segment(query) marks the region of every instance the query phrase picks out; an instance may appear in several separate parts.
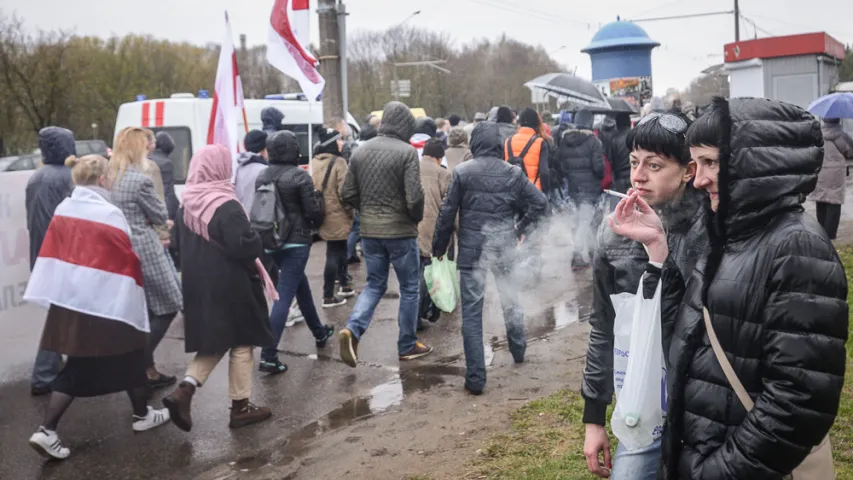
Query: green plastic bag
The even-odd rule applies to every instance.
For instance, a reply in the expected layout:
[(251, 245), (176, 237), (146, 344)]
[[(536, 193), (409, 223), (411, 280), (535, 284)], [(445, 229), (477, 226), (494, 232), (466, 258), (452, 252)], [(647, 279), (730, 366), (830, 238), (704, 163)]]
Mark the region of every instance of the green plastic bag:
[(455, 310), (460, 290), (456, 263), (444, 256), (441, 260), (433, 258), (431, 264), (426, 266), (424, 272), (424, 277), (429, 294), (433, 302), (439, 310), (449, 313)]

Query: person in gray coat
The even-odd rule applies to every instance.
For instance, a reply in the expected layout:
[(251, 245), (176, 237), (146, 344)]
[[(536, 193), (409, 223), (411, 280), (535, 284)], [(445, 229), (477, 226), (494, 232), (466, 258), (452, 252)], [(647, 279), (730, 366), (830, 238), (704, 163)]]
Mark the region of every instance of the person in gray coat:
[(180, 203), (175, 192), (174, 183), (174, 165), (170, 157), (175, 148), (175, 142), (169, 133), (163, 131), (156, 133), (156, 149), (151, 155), (150, 159), (157, 164), (161, 175), (164, 191), (164, 196), (169, 219), (174, 221)]
[[(31, 176), (26, 186), (25, 199), (30, 245), (30, 269), (34, 266), (46, 233), (56, 208), (74, 190), (70, 169), (64, 165), (67, 158), (75, 155), (75, 144), (73, 134), (70, 130), (58, 127), (47, 127), (39, 130), (39, 145), (44, 166)], [(50, 393), (50, 384), (60, 372), (61, 356), (57, 353), (39, 349), (37, 354), (31, 380), (31, 393), (36, 396)]]
[(411, 360), (432, 353), (432, 348), (418, 341), (416, 331), (418, 323), (419, 275), (418, 223), (423, 219), (425, 199), (420, 176), (418, 153), (409, 143), (414, 130), (415, 120), (408, 106), (399, 102), (389, 102), (385, 107), (379, 131), (379, 136), (361, 145), (354, 152), (340, 196), (342, 204), (359, 210), (363, 252), (367, 269), (367, 286), (359, 297), (345, 329), (340, 332), (341, 356), (346, 364), (354, 368), (357, 364), (357, 350), (359, 341), (369, 326), (375, 309), (387, 289), (389, 266), (393, 264), (400, 288), (398, 355), (401, 360)]
[(266, 141), (268, 136), (265, 132), (258, 130), (252, 130), (245, 135), (244, 142), (246, 152), (241, 152), (237, 159), (238, 165), (235, 177), (235, 189), (237, 197), (248, 213), (251, 212), (256, 188), (256, 179), (260, 173), (268, 168), (268, 154), (266, 148)]
[(822, 128), (825, 153), (822, 167), (819, 173), (817, 185), (814, 191), (809, 198), (816, 202), (816, 214), (818, 221), (825, 230), (831, 240), (835, 240), (841, 215), (841, 206), (844, 202), (845, 198), (846, 170), (848, 161), (853, 161), (853, 139), (843, 130), (840, 119), (824, 118)]
[(145, 131), (139, 128), (130, 127), (121, 131), (117, 137), (114, 152), (110, 162), (112, 184), (111, 189), (113, 203), (122, 210), (131, 228), (131, 238), (133, 249), (141, 261), (143, 281), (150, 322), (150, 333), (147, 354), (147, 372), (150, 388), (166, 387), (176, 382), (176, 377), (164, 375), (155, 368), (153, 353), (177, 314), (183, 307), (183, 298), (175, 271), (169, 260), (154, 226), (167, 225), (168, 216), (166, 208), (156, 194), (153, 181), (141, 171), (141, 166), (147, 152)]

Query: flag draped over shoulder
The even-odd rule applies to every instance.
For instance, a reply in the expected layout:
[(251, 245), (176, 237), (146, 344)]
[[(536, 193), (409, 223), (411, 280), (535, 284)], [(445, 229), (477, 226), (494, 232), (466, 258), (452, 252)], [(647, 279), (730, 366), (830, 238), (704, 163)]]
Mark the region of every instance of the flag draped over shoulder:
[(301, 89), (309, 100), (317, 100), (321, 95), (326, 82), (316, 69), (318, 62), (316, 58), (307, 51), (310, 16), (309, 0), (276, 0), (272, 11), (268, 30), (267, 59), (270, 64), (299, 83)]
[(150, 332), (140, 261), (132, 248), (129, 226), (121, 210), (93, 190), (79, 186), (57, 208), (48, 229), (24, 295), (25, 300), (47, 308), (52, 304), (85, 314), (123, 322), (142, 332)]

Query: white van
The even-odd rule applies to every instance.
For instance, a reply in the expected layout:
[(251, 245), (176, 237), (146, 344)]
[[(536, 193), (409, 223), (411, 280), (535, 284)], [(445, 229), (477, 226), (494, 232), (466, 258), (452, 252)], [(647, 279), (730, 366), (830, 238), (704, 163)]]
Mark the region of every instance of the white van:
[[(175, 184), (181, 184), (185, 182), (190, 160), (194, 151), (207, 144), (207, 140), (212, 104), (212, 98), (198, 98), (189, 93), (177, 93), (166, 99), (147, 99), (121, 105), (119, 109), (115, 127), (115, 136), (121, 130), (127, 127), (141, 127), (148, 128), (155, 132), (166, 131), (174, 138), (176, 147), (170, 156), (175, 165)], [(245, 99), (245, 108), (248, 130), (262, 129), (261, 112), (266, 107), (275, 107), (284, 114), (283, 127), (295, 133), (299, 141), (301, 152), (300, 164), (307, 169), (308, 161), (308, 127), (309, 119), (314, 129), (324, 124), (322, 102), (310, 102), (301, 94), (268, 95), (266, 99)], [(359, 130), (358, 124), (349, 112), (346, 119), (356, 137)], [(246, 130), (242, 116), (240, 115), (238, 129), (241, 147)]]

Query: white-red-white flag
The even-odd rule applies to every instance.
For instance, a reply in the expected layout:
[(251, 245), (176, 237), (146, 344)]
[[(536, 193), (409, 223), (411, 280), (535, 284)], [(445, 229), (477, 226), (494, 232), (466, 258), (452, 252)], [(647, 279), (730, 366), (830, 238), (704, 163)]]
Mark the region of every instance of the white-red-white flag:
[[(236, 161), (239, 151), (239, 143), (238, 122), (244, 107), (243, 89), (236, 58), (229, 18), (226, 11), (225, 17), (226, 23), (226, 32), (221, 47), (218, 63), (214, 94), (207, 140), (207, 144), (220, 144), (229, 148), (232, 154), (232, 162)], [(231, 170), (236, 173), (236, 162)]]
[(150, 332), (143, 282), (141, 262), (133, 250), (130, 235), (131, 230), (121, 210), (91, 189), (79, 185), (56, 209), (47, 231), (23, 298), (46, 309), (54, 305), (78, 312), (124, 323), (142, 332)]
[(272, 11), (268, 33), (267, 54), (267, 59), (270, 64), (286, 75), (297, 80), (303, 93), (311, 100), (316, 100), (320, 97), (326, 82), (316, 69), (318, 62), (315, 57), (307, 51), (306, 46), (308, 42), (310, 17), (309, 0), (276, 0)]

